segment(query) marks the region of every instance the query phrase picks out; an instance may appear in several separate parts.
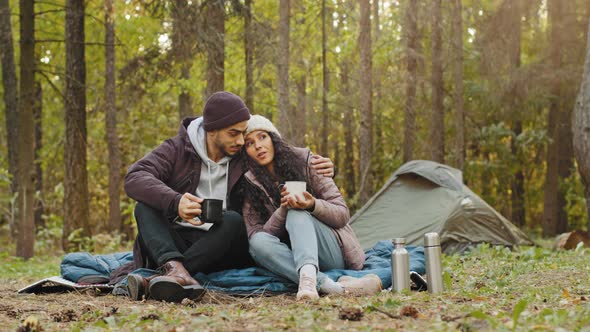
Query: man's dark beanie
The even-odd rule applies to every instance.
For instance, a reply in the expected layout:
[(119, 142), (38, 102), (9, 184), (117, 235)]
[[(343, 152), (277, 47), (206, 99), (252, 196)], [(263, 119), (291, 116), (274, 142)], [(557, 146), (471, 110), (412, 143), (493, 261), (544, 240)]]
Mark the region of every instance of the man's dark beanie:
[(210, 131), (228, 127), (242, 121), (249, 120), (250, 114), (248, 109), (240, 97), (230, 92), (220, 91), (212, 94), (208, 99), (205, 105), (203, 113), (203, 126), (206, 131)]

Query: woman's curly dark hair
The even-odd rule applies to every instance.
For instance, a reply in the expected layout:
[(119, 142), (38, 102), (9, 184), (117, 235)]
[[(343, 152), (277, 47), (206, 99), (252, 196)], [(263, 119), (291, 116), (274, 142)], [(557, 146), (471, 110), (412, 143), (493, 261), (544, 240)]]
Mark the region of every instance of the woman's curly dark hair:
[[(269, 172), (265, 167), (260, 165), (247, 154), (244, 147), (241, 151), (246, 161), (244, 164), (244, 172), (248, 170), (252, 171), (255, 176), (269, 194), (275, 207), (279, 207), (281, 203), (281, 198), (279, 184), (284, 184), (285, 181), (302, 181), (309, 182), (306, 175), (307, 165), (306, 160), (302, 160), (295, 152), (291, 146), (275, 133), (268, 132), (274, 147), (274, 175)], [(260, 188), (252, 184), (248, 181), (242, 181), (243, 189), (243, 195), (251, 198), (251, 208), (258, 213), (261, 218), (265, 221), (269, 219), (270, 215), (265, 207), (266, 195)], [(310, 187), (308, 182), (307, 189), (310, 193)]]

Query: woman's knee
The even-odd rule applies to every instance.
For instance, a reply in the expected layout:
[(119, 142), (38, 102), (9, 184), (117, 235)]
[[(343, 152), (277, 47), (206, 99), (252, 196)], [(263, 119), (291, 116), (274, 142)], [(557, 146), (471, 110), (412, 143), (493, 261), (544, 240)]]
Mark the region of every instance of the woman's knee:
[(313, 223), (314, 218), (309, 212), (302, 210), (295, 210), (293, 209), (288, 211), (286, 221), (286, 228), (288, 232), (290, 232), (302, 226), (303, 223)]
[(270, 234), (263, 232), (258, 232), (250, 237), (249, 242), (249, 251), (251, 255), (255, 260), (259, 259), (268, 255), (272, 255), (271, 250), (273, 241), (278, 243), (279, 239)]

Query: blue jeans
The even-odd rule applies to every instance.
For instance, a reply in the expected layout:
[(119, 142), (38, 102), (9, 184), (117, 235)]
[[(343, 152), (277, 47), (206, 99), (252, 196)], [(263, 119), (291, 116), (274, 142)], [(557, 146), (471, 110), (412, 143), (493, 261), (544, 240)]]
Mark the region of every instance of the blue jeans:
[[(249, 251), (255, 262), (259, 265), (297, 284), (299, 283), (299, 269), (306, 264), (313, 264), (319, 272), (334, 269), (344, 269), (345, 265), (340, 246), (332, 229), (315, 218), (307, 211), (290, 209), (287, 214), (286, 227), (291, 244), (291, 248), (270, 233), (258, 232), (249, 239)], [(318, 289), (327, 277), (324, 273), (318, 272)]]

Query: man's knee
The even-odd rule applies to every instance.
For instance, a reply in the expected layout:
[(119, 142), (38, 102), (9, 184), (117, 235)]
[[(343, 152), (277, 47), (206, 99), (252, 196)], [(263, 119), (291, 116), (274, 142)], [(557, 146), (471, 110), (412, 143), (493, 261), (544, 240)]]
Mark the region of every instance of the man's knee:
[(226, 211), (223, 215), (223, 219), (219, 226), (223, 231), (225, 233), (231, 234), (235, 236), (241, 237), (246, 235), (245, 225), (244, 224), (243, 217), (238, 213), (234, 211)]
[(138, 201), (135, 207), (134, 212), (135, 219), (138, 224), (142, 222), (143, 221), (164, 218), (162, 214), (159, 210), (152, 207), (146, 204)]

